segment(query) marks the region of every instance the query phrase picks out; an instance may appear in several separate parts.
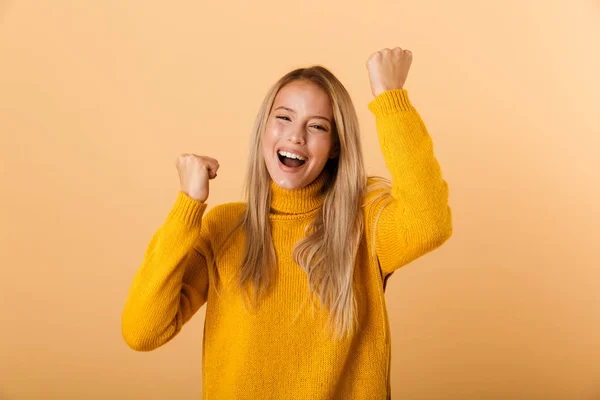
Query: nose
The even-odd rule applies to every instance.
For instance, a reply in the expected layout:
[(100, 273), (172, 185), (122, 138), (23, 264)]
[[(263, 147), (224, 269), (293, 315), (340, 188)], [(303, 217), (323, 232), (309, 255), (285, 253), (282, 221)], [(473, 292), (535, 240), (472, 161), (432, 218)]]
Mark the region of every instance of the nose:
[(291, 130), (288, 135), (288, 141), (289, 141), (296, 144), (304, 145), (305, 143), (305, 139), (304, 132), (300, 129), (294, 129), (296, 130)]

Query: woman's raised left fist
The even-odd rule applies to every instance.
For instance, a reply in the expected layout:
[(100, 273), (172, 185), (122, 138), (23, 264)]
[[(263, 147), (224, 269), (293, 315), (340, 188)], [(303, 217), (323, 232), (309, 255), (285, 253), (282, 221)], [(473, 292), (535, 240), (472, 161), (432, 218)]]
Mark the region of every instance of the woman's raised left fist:
[(376, 96), (387, 90), (398, 89), (403, 89), (412, 61), (412, 51), (397, 47), (392, 49), (385, 48), (372, 54), (367, 60), (366, 65), (368, 70), (371, 88), (373, 95)]

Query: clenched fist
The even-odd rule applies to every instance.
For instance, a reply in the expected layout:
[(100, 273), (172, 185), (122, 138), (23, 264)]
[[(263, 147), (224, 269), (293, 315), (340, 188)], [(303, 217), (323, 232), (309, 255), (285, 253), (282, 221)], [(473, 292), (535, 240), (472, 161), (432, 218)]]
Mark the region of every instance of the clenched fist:
[(385, 91), (395, 89), (403, 89), (412, 61), (412, 51), (397, 47), (391, 50), (387, 48), (376, 52), (371, 55), (366, 62), (366, 66), (368, 70), (371, 88), (373, 95), (376, 96)]
[(209, 194), (209, 180), (213, 179), (217, 176), (217, 172), (219, 165), (217, 160), (209, 157), (192, 154), (181, 154), (177, 159), (175, 164), (179, 175), (181, 190), (190, 197), (201, 202), (205, 202)]

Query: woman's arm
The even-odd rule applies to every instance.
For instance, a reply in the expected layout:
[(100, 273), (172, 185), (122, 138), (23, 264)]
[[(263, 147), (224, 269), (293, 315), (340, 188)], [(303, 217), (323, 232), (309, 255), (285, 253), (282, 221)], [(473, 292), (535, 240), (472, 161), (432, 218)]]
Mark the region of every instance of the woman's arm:
[(191, 198), (180, 190), (174, 205), (165, 222), (154, 234), (147, 248), (141, 265), (136, 273), (130, 288), (122, 316), (122, 335), (128, 346), (137, 351), (147, 351), (154, 350), (172, 339), (199, 308), (206, 302), (209, 282), (208, 276), (207, 259), (212, 257), (206, 224), (202, 224), (202, 217), (207, 205)]
[(375, 97), (369, 104), (369, 108), (375, 116), (378, 136), (385, 161), (392, 177), (391, 197), (387, 203), (379, 203), (369, 217), (369, 224), (376, 224), (376, 251), (384, 278), (402, 266), (442, 245), (452, 235), (452, 223), (451, 210), (448, 203), (449, 192), (447, 182), (443, 179), (440, 166), (435, 157), (432, 140), (420, 116), (410, 101), (407, 92), (403, 87), (412, 59), (412, 53), (398, 48), (392, 50), (378, 52), (371, 56), (367, 64), (371, 81), (372, 90)]

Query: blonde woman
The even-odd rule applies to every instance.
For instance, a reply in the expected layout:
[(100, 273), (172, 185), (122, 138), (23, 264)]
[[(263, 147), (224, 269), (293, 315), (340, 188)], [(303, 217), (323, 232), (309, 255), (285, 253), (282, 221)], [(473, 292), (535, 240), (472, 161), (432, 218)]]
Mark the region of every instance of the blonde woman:
[(390, 399), (391, 342), (384, 292), (387, 279), (399, 268), (442, 245), (452, 234), (448, 187), (434, 154), (431, 137), (403, 87), (412, 62), (412, 52), (397, 47), (374, 52), (366, 62), (373, 98), (368, 105), (375, 118), (382, 153), (392, 177), (391, 183), (381, 177), (366, 177), (356, 112), (347, 90), (331, 72), (322, 66), (292, 70), (275, 83), (262, 103), (253, 128), (245, 188), (246, 202), (217, 205), (206, 213), (210, 179), (217, 178), (218, 161), (205, 155), (183, 154), (175, 161), (182, 187), (166, 220), (153, 236), (131, 286), (122, 317), (122, 333), (127, 344), (136, 351), (150, 351), (172, 340), (202, 305), (206, 304), (202, 363), (203, 399)]

